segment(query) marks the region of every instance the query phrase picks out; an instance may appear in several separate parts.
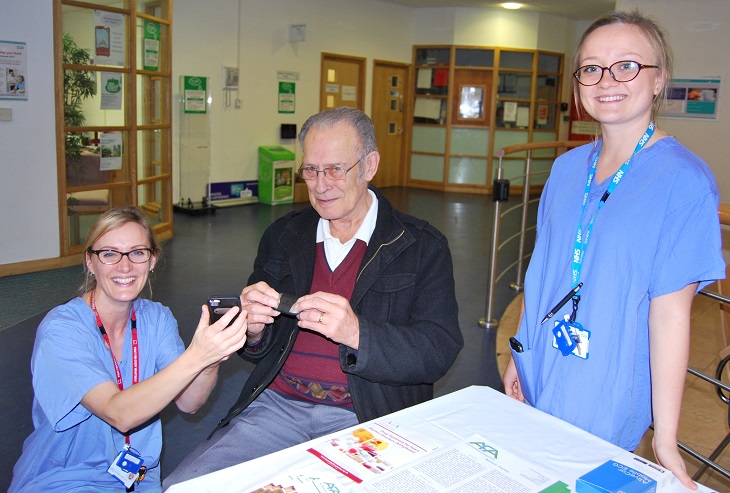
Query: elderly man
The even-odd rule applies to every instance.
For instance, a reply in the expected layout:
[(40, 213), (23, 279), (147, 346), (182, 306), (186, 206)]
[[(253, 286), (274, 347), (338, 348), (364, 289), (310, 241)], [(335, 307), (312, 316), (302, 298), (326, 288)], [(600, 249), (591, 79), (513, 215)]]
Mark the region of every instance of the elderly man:
[(359, 110), (344, 107), (321, 112), (307, 119), (299, 136), (304, 158), (299, 173), (306, 182), (312, 207), (289, 214), (271, 225), (263, 235), (248, 286), (240, 294), (244, 309), (248, 311), (248, 339), (241, 356), (257, 364), (235, 404), (207, 441), (197, 448), (165, 482), (165, 486), (261, 456), (432, 399), (433, 385), (451, 366), (464, 343), (458, 324), (452, 262), (446, 238), (428, 223), (395, 210), (383, 195), (369, 184), (378, 169), (379, 158), (372, 121)]

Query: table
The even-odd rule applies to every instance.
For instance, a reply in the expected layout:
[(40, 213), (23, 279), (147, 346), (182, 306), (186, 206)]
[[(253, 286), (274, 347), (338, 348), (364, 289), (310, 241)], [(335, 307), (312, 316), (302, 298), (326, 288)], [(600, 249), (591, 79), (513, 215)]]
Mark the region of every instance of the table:
[[(472, 386), (376, 420), (390, 419), (407, 420), (410, 429), (429, 435), (446, 447), (478, 434), (518, 456), (537, 465), (547, 473), (565, 482), (574, 490), (576, 478), (621, 453), (622, 449), (566, 422), (512, 399), (489, 387)], [(268, 482), (276, 473), (299, 468), (318, 461), (307, 449), (341, 433), (342, 431), (172, 486), (167, 491), (171, 493), (205, 492), (230, 493), (248, 492), (257, 486)], [(676, 479), (666, 493), (689, 492)], [(698, 492), (711, 493), (709, 488), (699, 484)]]

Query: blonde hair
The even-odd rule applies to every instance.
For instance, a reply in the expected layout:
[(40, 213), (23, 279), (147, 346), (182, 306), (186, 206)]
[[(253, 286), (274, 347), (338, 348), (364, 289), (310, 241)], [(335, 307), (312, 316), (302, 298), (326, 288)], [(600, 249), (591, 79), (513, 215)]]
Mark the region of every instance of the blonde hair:
[[(656, 21), (637, 10), (630, 12), (616, 11), (607, 12), (592, 23), (583, 34), (576, 48), (573, 61), (573, 73), (580, 67), (581, 52), (587, 39), (593, 32), (602, 27), (615, 24), (624, 24), (635, 27), (646, 37), (653, 49), (656, 59), (654, 63), (659, 67), (661, 84), (659, 92), (654, 98), (651, 113), (651, 119), (655, 122), (666, 99), (666, 89), (672, 74), (673, 66), (671, 49), (666, 39), (664, 31)], [(580, 98), (579, 83), (573, 76), (573, 90), (576, 107), (580, 115), (584, 111)]]
[[(92, 273), (90, 272), (86, 261), (91, 258), (93, 246), (103, 235), (128, 223), (135, 223), (142, 227), (146, 233), (152, 254), (159, 257), (161, 253), (161, 247), (151, 226), (145, 214), (138, 208), (134, 206), (119, 206), (111, 209), (103, 213), (95, 223), (90, 228), (84, 244), (84, 260), (83, 264), (84, 274), (84, 282), (79, 290), (81, 294), (91, 291), (96, 288), (96, 280)], [(148, 285), (151, 293), (151, 284), (148, 276)]]

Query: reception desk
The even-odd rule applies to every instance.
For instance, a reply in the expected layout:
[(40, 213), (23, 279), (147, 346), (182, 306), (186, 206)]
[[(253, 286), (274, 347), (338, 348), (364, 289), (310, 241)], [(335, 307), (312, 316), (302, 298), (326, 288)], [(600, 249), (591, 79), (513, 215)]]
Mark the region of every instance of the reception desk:
[[(488, 387), (472, 386), (376, 420), (393, 419), (406, 423), (409, 429), (432, 438), (444, 446), (452, 445), (478, 434), (524, 460), (536, 465), (547, 474), (564, 482), (574, 491), (576, 478), (623, 452), (620, 448), (554, 417), (507, 397), (503, 394)], [(283, 471), (300, 469), (320, 460), (306, 450), (343, 432), (339, 432), (262, 457), (176, 485), (167, 490), (171, 493), (206, 492), (233, 493), (250, 492)], [(678, 493), (688, 491), (675, 479), (665, 493)], [(697, 491), (707, 493), (713, 491), (701, 485)]]

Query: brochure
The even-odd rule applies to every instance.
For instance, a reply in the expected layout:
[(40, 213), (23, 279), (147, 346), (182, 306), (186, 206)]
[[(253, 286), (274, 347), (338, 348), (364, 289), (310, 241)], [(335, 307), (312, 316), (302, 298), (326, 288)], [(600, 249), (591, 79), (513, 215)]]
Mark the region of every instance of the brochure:
[(358, 483), (378, 476), (410, 462), (438, 448), (440, 444), (428, 437), (412, 431), (404, 432), (407, 427), (393, 420), (383, 420), (346, 432), (307, 450), (338, 472)]
[(440, 449), (405, 466), (364, 482), (358, 491), (370, 493), (436, 493), (447, 492), (456, 493), (470, 492), (539, 493), (544, 492), (557, 493), (570, 491), (567, 485), (544, 473), (534, 466), (478, 435), (474, 435), (467, 440), (450, 447)]

